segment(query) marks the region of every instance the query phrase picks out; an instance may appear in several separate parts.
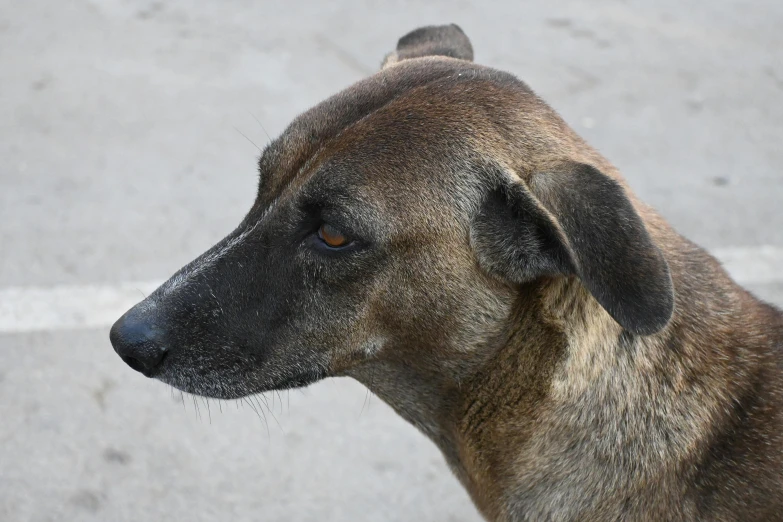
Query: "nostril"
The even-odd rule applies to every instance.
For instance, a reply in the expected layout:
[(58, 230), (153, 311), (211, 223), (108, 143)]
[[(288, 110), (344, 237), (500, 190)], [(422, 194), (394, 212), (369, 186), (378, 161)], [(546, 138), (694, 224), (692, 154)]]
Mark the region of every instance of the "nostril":
[(144, 372), (146, 369), (144, 365), (137, 359), (131, 356), (120, 355), (121, 359), (133, 369), (139, 372)]

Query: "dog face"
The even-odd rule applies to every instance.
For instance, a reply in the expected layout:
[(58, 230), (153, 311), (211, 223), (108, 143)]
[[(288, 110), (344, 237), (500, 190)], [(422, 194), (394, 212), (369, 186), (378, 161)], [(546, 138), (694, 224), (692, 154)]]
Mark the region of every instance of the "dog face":
[(440, 372), (480, 357), (483, 347), (498, 342), (514, 301), (537, 298), (520, 293), (525, 283), (545, 277), (577, 277), (611, 316), (632, 333), (649, 334), (661, 329), (672, 315), (673, 297), (668, 267), (620, 183), (569, 154), (578, 139), (524, 84), (507, 74), (472, 64), (470, 43), (456, 26), (420, 29), (401, 39), (396, 53), (387, 57), (383, 70), (299, 116), (263, 153), (259, 163), (260, 183), (256, 201), (239, 227), (124, 315), (112, 328), (111, 339), (115, 349), (131, 367), (188, 392), (220, 398), (234, 398), (267, 390), (306, 385), (325, 376), (346, 374), (356, 366), (383, 359)]

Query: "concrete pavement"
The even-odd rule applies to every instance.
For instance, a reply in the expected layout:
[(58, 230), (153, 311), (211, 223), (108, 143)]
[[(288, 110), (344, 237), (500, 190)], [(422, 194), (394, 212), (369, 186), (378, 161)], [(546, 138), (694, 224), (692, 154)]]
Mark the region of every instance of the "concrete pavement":
[(381, 6), (344, 2), (75, 0), (70, 2), (0, 0), (0, 293), (0, 521), (402, 521), (417, 520), (476, 521), (480, 519), (433, 445), (352, 380), (330, 380), (297, 393), (273, 394), (243, 403), (195, 401), (130, 371), (110, 349), (107, 324), (130, 301), (214, 243), (237, 224), (254, 199), (256, 150), (302, 110), (375, 70), (400, 35), (422, 24), (457, 22), (473, 41), (477, 61), (514, 72), (556, 108), (573, 127), (621, 168), (633, 188), (688, 237), (718, 253), (735, 276), (763, 297), (783, 306), (783, 211), (783, 54), (783, 3), (726, 1), (593, 2), (396, 2)]

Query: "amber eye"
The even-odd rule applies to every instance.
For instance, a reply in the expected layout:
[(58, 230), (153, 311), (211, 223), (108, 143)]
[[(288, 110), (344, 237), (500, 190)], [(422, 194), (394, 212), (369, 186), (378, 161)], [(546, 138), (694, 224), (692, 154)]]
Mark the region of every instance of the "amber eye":
[(338, 248), (347, 245), (349, 242), (348, 238), (338, 230), (324, 222), (318, 230), (318, 237), (328, 246), (332, 248)]

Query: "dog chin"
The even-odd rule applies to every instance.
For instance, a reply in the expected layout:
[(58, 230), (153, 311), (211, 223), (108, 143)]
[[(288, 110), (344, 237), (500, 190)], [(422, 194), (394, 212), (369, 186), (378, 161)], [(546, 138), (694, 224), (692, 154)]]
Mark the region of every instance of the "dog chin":
[(239, 379), (233, 379), (227, 376), (223, 377), (217, 376), (213, 377), (201, 375), (196, 371), (179, 371), (165, 370), (152, 377), (183, 392), (209, 398), (228, 400), (237, 399), (252, 395), (269, 391), (291, 389), (305, 387), (327, 377), (325, 369), (318, 366), (304, 371), (293, 371), (285, 375), (281, 375), (266, 379), (249, 379), (246, 375)]
[(249, 388), (248, 383), (243, 383), (240, 385), (226, 381), (215, 381), (211, 379), (203, 378), (194, 379), (188, 376), (177, 374), (162, 373), (152, 377), (182, 392), (209, 398), (228, 400), (241, 398), (258, 392), (256, 392)]

